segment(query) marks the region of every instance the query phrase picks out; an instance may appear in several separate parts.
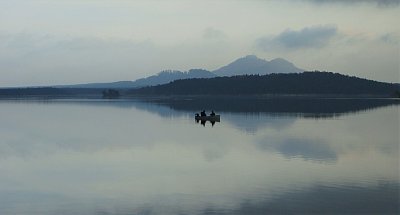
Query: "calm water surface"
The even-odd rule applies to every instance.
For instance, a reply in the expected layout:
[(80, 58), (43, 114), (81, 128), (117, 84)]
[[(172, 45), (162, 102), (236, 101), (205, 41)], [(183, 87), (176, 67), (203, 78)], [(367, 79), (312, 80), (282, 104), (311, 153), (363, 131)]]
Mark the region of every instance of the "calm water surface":
[(235, 105), (221, 103), (205, 105), (208, 110), (215, 109), (221, 116), (221, 121), (213, 126), (208, 121), (204, 126), (194, 121), (194, 109), (202, 109), (194, 101), (176, 102), (159, 101), (155, 102), (83, 100), (53, 100), (49, 101), (0, 101), (0, 214), (261, 214), (342, 213), (399, 214), (399, 105), (395, 102), (369, 102), (330, 100), (315, 102), (290, 101), (280, 105), (292, 107), (287, 109), (262, 104), (279, 103), (264, 100), (252, 103), (247, 101), (236, 101)]

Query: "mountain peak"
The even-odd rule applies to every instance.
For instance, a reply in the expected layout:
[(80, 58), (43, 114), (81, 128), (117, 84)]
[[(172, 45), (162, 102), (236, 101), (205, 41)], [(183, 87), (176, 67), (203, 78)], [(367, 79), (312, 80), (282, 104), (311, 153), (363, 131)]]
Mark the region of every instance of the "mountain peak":
[(247, 55), (244, 57), (242, 58), (251, 59), (260, 59), (255, 55)]
[(183, 72), (176, 70), (163, 70), (158, 73), (156, 74), (159, 75), (163, 75), (176, 74), (180, 74)]
[(247, 55), (241, 58), (239, 58), (233, 62), (231, 63), (238, 62), (247, 62), (251, 63), (258, 62), (267, 62), (266, 60), (259, 58), (255, 55)]
[(290, 62), (282, 58), (276, 58), (270, 61), (271, 62), (286, 62), (284, 63), (288, 62), (290, 63)]
[(277, 64), (279, 64), (283, 66), (290, 66), (295, 67), (293, 63), (290, 62), (285, 59), (281, 58), (276, 58), (272, 60), (271, 59), (270, 63), (275, 64), (279, 65)]
[(214, 71), (213, 72), (218, 75), (223, 76), (230, 76), (250, 74), (261, 74), (259, 75), (274, 73), (297, 73), (303, 71), (292, 64), (292, 63), (282, 58), (278, 58), (268, 61), (259, 58), (255, 55), (248, 55), (238, 59), (229, 64)]

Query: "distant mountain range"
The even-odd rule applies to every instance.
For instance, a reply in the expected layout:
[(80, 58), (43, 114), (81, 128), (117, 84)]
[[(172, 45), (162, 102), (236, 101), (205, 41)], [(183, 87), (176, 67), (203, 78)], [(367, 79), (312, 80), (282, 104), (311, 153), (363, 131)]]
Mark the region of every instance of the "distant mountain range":
[(54, 87), (59, 88), (93, 88), (91, 89), (100, 88), (102, 89), (107, 88), (121, 89), (126, 88), (137, 88), (147, 86), (153, 86), (168, 83), (172, 81), (180, 79), (201, 78), (208, 78), (217, 77), (214, 73), (201, 69), (191, 69), (190, 71), (184, 72), (173, 70), (168, 70), (162, 71), (155, 75), (144, 78), (138, 79), (134, 81), (122, 81), (106, 83), (91, 83), (87, 84), (65, 85), (59, 85)]
[(252, 54), (238, 59), (229, 64), (211, 72), (203, 69), (192, 69), (186, 72), (169, 70), (163, 71), (155, 75), (145, 78), (138, 79), (134, 81), (123, 81), (107, 83), (96, 83), (48, 87), (16, 88), (0, 89), (0, 97), (41, 97), (45, 96), (54, 97), (102, 97), (106, 98), (109, 97), (107, 92), (115, 92), (116, 97), (127, 97), (139, 95), (232, 95), (320, 95), (346, 96), (359, 95), (370, 97), (372, 96), (383, 97), (400, 97), (400, 84), (396, 84), (375, 81), (336, 73), (314, 71), (316, 72), (304, 72), (286, 60), (279, 58), (269, 61), (258, 58)]
[[(248, 97), (255, 96), (276, 95), (283, 96), (288, 95), (303, 96), (354, 97), (393, 97), (400, 98), (400, 85), (391, 83), (380, 82), (336, 73), (315, 71), (309, 72), (280, 74), (252, 75), (241, 75), (229, 77), (199, 78), (182, 79), (173, 81), (165, 84), (145, 87), (113, 90), (105, 88), (57, 88), (53, 87), (31, 88), (16, 88), (0, 89), (0, 98), (120, 98), (118, 97), (127, 98), (139, 96), (174, 96), (178, 95), (191, 96), (227, 96), (243, 96)], [(175, 72), (169, 72), (178, 76), (183, 74)], [(185, 72), (184, 77), (188, 76)]]
[(138, 79), (133, 82), (136, 88), (137, 87), (148, 86), (152, 86), (161, 84), (165, 84), (175, 80), (183, 79), (200, 78), (212, 78), (218, 76), (213, 73), (209, 71), (202, 69), (192, 69), (187, 72), (175, 71), (163, 71), (155, 75), (145, 78)]
[(218, 69), (213, 71), (216, 75), (221, 76), (228, 76), (257, 74), (262, 75), (276, 73), (297, 73), (305, 71), (298, 68), (288, 61), (281, 58), (277, 58), (270, 61), (265, 60), (261, 59), (254, 55), (249, 55), (242, 58), (240, 58), (229, 64)]
[(248, 74), (260, 74), (260, 75), (276, 73), (296, 73), (304, 71), (298, 68), (288, 61), (281, 58), (277, 58), (269, 61), (261, 59), (254, 55), (249, 55), (238, 59), (229, 64), (211, 72), (203, 69), (192, 69), (186, 72), (171, 70), (163, 71), (155, 75), (133, 81), (122, 81), (106, 83), (94, 83), (70, 85), (64, 85), (54, 86), (57, 88), (113, 88), (117, 89), (130, 88), (138, 88), (148, 86), (153, 86), (168, 83), (175, 80), (197, 78), (212, 78), (220, 76), (232, 76)]

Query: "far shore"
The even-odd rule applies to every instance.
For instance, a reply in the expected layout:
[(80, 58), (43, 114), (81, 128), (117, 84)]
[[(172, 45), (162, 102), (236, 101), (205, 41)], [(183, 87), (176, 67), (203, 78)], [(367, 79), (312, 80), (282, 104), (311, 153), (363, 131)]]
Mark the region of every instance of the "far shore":
[(353, 95), (331, 94), (275, 94), (253, 95), (121, 95), (117, 97), (113, 98), (105, 98), (100, 94), (82, 94), (80, 95), (0, 95), (0, 100), (56, 100), (63, 99), (67, 100), (70, 99), (105, 100), (110, 100), (108, 101), (117, 100), (138, 100), (166, 100), (170, 99), (175, 100), (183, 100), (201, 98), (230, 99), (274, 99), (278, 98), (285, 99), (391, 99), (400, 100), (400, 98), (391, 96), (383, 95), (373, 95), (357, 94)]

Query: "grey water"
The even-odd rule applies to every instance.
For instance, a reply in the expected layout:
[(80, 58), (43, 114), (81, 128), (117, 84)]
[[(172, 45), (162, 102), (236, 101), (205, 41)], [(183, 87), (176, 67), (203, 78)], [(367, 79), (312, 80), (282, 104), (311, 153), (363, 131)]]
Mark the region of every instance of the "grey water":
[[(227, 99), (223, 101), (205, 101), (196, 99), (143, 101), (133, 100), (0, 100), (0, 214), (324, 214), (398, 214), (400, 198), (399, 161), (399, 100), (337, 99), (265, 99), (255, 100)], [(200, 124), (194, 121), (194, 113), (204, 108), (208, 111), (214, 110), (221, 115), (221, 122)]]

